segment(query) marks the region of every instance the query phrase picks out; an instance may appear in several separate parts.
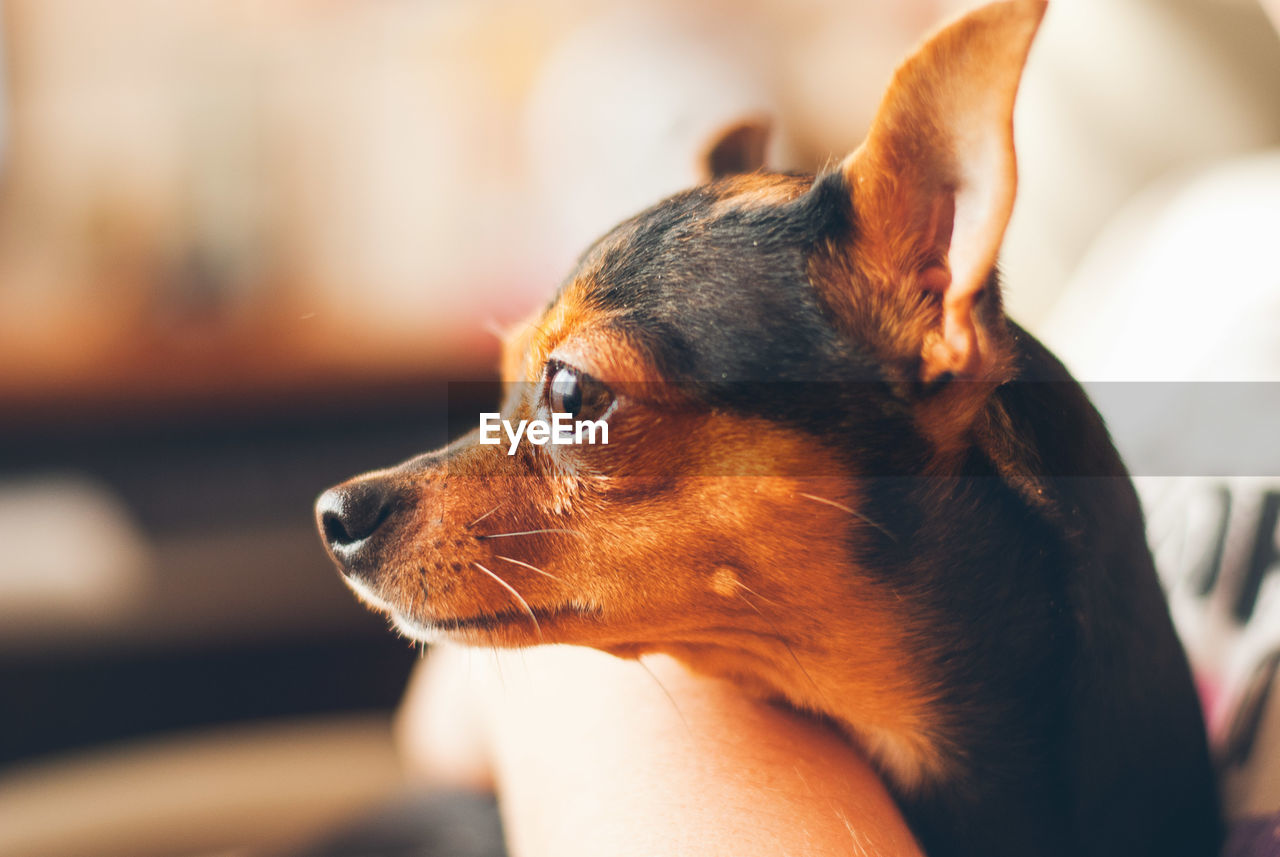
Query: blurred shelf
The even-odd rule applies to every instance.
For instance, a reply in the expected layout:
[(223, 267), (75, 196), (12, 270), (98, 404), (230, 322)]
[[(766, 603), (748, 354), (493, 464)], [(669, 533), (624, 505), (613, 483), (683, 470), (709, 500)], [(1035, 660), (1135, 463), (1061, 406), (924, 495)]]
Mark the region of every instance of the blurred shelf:
[(21, 660), (0, 659), (0, 680), (5, 688), (6, 703), (0, 711), (0, 775), (11, 765), (93, 746), (212, 725), (345, 712), (390, 711), (398, 702), (420, 652), (385, 632), (376, 636), (315, 638), (192, 649), (160, 649), (119, 654), (86, 651), (77, 657), (38, 657)]
[(57, 426), (70, 421), (128, 422), (210, 414), (267, 413), (298, 408), (346, 408), (421, 391), (427, 385), (492, 378), (496, 370), (499, 342), (477, 324), (460, 324), (455, 328), (426, 330), (418, 341), (317, 328), (302, 335), (297, 330), (267, 326), (218, 332), (176, 328), (161, 336), (140, 336), (105, 346), (72, 347), (77, 335), (71, 330), (58, 341), (20, 349), (0, 339), (0, 430)]
[[(475, 333), (436, 337), (414, 348), (317, 341), (308, 346), (263, 334), (135, 345), (92, 364), (54, 360), (15, 363), (0, 340), (0, 487), (21, 491), (24, 484), (89, 484), (118, 507), (144, 547), (143, 584), (122, 606), (93, 603), (78, 625), (53, 610), (0, 619), (0, 680), (8, 704), (0, 706), (0, 764), (99, 743), (210, 724), (339, 711), (387, 709), (396, 703), (418, 653), (348, 594), (325, 555), (314, 527), (312, 503), (321, 490), (356, 473), (396, 463), (475, 427), (476, 412), (497, 402), (498, 387), (473, 381), (493, 377), (497, 340), (475, 326)], [(22, 575), (11, 554), (0, 558), (0, 570)]]

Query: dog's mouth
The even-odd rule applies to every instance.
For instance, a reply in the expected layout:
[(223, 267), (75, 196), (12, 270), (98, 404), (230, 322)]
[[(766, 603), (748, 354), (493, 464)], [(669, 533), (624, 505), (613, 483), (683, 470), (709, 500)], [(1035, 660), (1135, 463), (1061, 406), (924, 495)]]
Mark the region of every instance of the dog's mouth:
[(388, 611), (393, 623), (401, 633), (413, 639), (425, 642), (433, 642), (452, 632), (486, 632), (523, 630), (533, 637), (541, 637), (543, 632), (563, 621), (572, 619), (589, 620), (600, 619), (600, 609), (576, 605), (563, 605), (549, 608), (531, 607), (529, 612), (518, 610), (503, 610), (481, 615), (425, 619), (409, 616), (398, 610), (392, 609)]

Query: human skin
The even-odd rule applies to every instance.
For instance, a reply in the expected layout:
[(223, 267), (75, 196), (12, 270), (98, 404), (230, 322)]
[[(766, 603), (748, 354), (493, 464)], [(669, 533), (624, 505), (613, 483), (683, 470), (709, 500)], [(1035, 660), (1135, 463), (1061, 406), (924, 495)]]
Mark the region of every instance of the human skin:
[(553, 647), (497, 652), (441, 646), (434, 649), (412, 682), (399, 716), (398, 731), (413, 773), (438, 785), (486, 789), (496, 783), (510, 850), (514, 857), (639, 857), (657, 854), (743, 857), (789, 855), (920, 855), (920, 851), (882, 783), (854, 747), (827, 725), (745, 695), (732, 683), (693, 674), (676, 661), (658, 655), (630, 662), (579, 647)]
[(1280, 0), (1263, 0), (1262, 5), (1265, 11), (1267, 12), (1275, 26), (1280, 30)]

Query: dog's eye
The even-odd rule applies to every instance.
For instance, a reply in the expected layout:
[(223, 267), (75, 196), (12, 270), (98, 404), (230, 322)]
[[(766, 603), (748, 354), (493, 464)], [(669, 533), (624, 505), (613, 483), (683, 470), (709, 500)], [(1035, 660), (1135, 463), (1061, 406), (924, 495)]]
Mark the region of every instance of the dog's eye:
[(576, 417), (580, 412), (582, 405), (582, 389), (581, 376), (575, 371), (566, 366), (562, 366), (555, 370), (551, 377), (548, 393), (548, 403), (553, 413), (566, 413)]
[(547, 405), (552, 413), (567, 413), (574, 418), (599, 419), (605, 415), (613, 401), (612, 395), (604, 385), (589, 376), (563, 364), (554, 364), (548, 368), (548, 383), (546, 393)]

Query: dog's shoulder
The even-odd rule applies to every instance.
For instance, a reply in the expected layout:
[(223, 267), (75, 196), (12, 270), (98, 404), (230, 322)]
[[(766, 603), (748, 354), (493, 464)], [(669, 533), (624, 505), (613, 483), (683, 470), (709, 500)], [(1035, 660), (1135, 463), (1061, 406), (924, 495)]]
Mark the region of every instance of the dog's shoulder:
[(1061, 534), (1067, 643), (1063, 754), (1078, 834), (1100, 854), (1125, 853), (1126, 844), (1164, 842), (1162, 853), (1213, 854), (1222, 832), (1217, 819), (1202, 808), (1217, 804), (1203, 723), (1187, 660), (1178, 641), (1146, 541), (1142, 510), (1128, 473), (1110, 439), (1104, 420), (1063, 364), (1029, 333), (1013, 326), (1017, 352), (1017, 376), (995, 393), (996, 423), (984, 445), (998, 471)]

